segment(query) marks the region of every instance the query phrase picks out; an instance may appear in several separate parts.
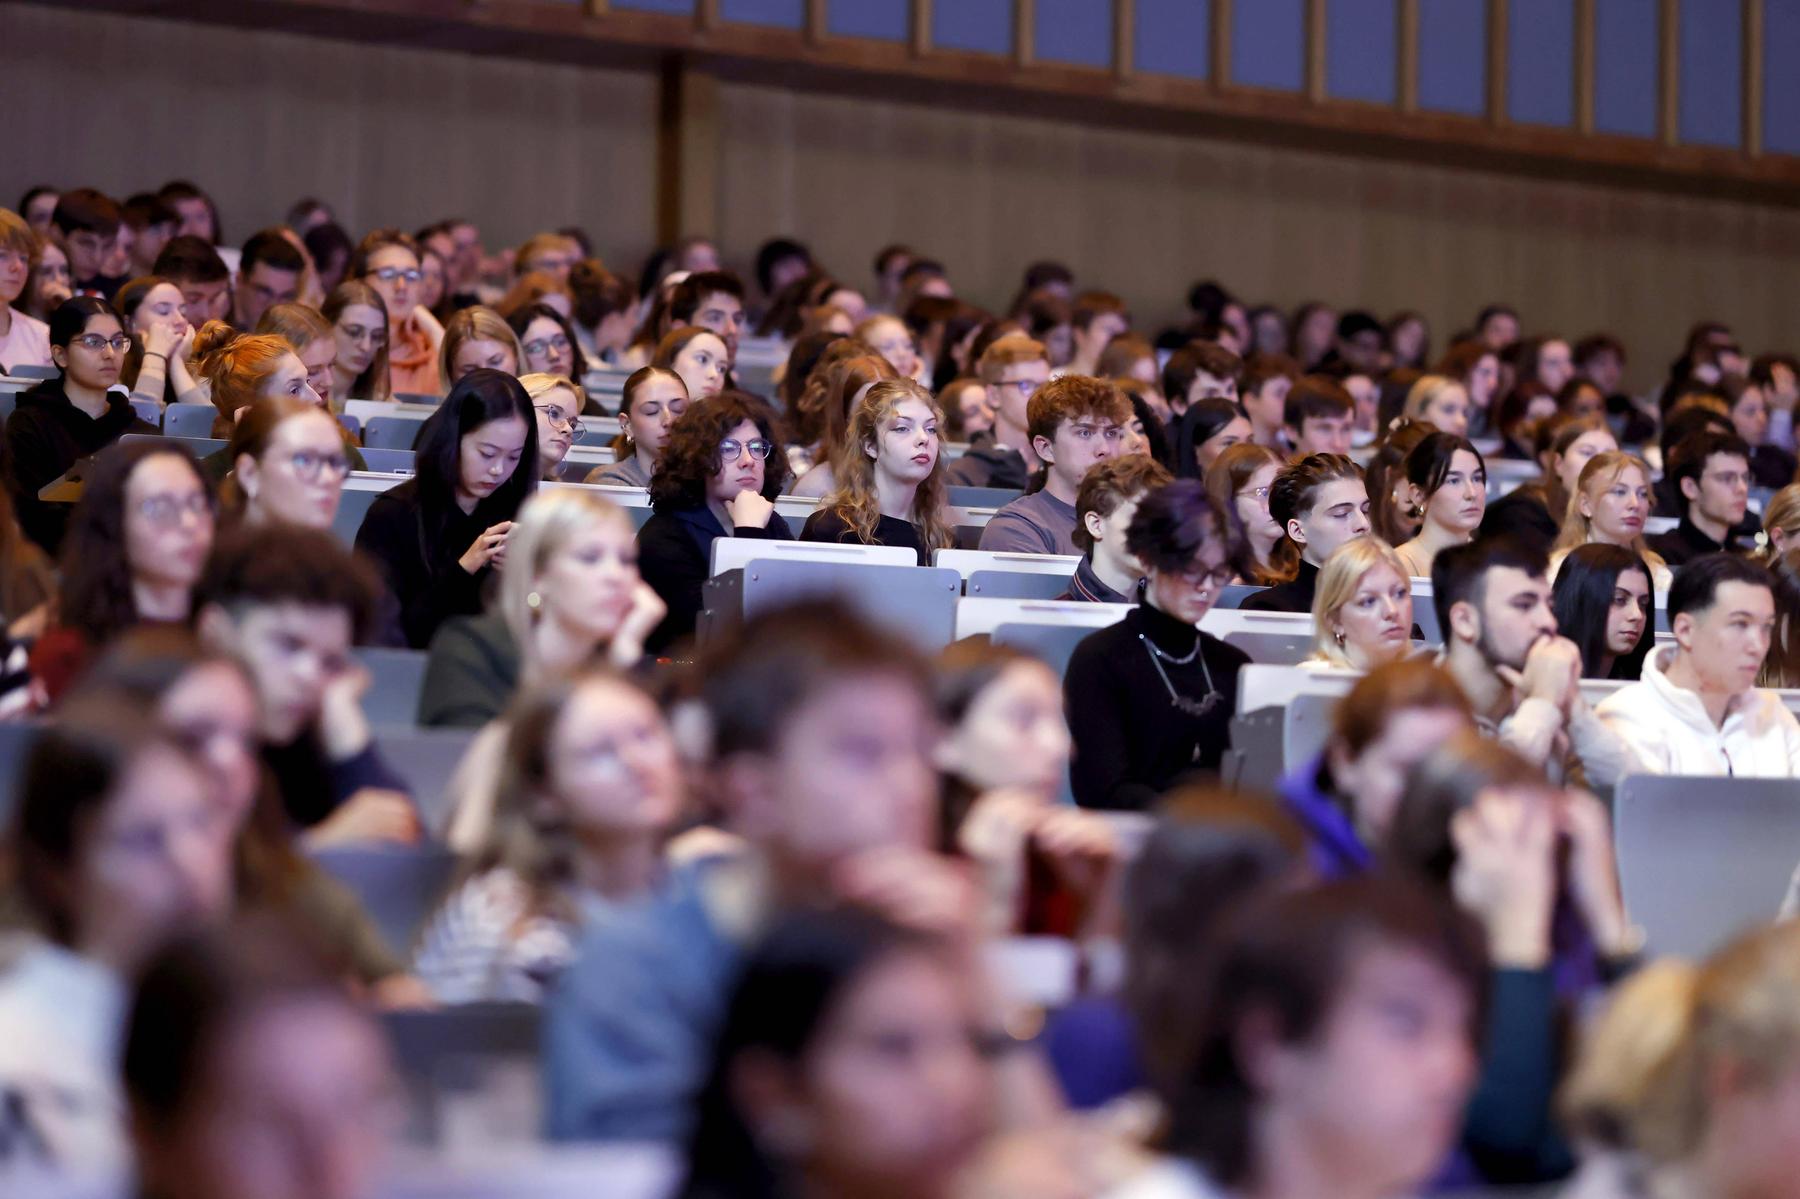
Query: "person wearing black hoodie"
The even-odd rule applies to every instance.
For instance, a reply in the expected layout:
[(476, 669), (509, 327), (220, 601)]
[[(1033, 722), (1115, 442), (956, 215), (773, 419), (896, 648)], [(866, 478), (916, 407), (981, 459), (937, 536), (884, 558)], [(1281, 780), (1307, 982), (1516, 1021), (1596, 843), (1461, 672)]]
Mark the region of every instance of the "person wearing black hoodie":
[(50, 316), (51, 359), (63, 374), (23, 393), (6, 423), (7, 480), (21, 525), (27, 536), (53, 556), (58, 551), (71, 505), (40, 500), (40, 490), (126, 433), (157, 433), (157, 429), (138, 418), (125, 392), (114, 388), (130, 342), (119, 316), (107, 301), (94, 297), (77, 297), (66, 301)]

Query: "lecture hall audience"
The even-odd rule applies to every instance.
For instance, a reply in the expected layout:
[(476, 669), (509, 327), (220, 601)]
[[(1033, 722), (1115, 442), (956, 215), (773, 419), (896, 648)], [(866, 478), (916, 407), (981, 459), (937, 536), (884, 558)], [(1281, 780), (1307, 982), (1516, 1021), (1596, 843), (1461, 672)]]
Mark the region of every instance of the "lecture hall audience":
[[(1662, 964), (1623, 900), (1606, 801), (1640, 775), (1792, 778), (1800, 768), (1800, 656), (1800, 485), (1794, 482), (1795, 358), (1697, 320), (1664, 377), (1628, 381), (1624, 342), (1495, 301), (1441, 337), (1418, 311), (1311, 302), (1287, 312), (1202, 280), (1170, 329), (1133, 328), (1145, 301), (1074, 254), (1032, 262), (1009, 306), (985, 312), (922, 247), (884, 248), (868, 301), (803, 240), (770, 238), (740, 277), (734, 246), (693, 235), (628, 266), (596, 257), (612, 230), (544, 227), (490, 255), (469, 220), (355, 230), (318, 196), (230, 245), (211, 196), (179, 180), (121, 201), (90, 187), (34, 187), (0, 218), (0, 368), (8, 407), (0, 527), (0, 758), (19, 763), (0, 858), (0, 1180), (99, 1176), (147, 1199), (362, 1198), (384, 1185), (399, 1112), (392, 1032), (410, 1109), (462, 1084), (410, 1058), (510, 1020), (542, 1021), (541, 1105), (477, 1070), (480, 1099), (541, 1120), (540, 1155), (595, 1141), (662, 1154), (662, 1194), (1076, 1199), (1428, 1193), (1578, 1179), (1610, 1199), (1791, 1190), (1788, 1013), (1800, 1007), (1790, 934), (1762, 928), (1690, 968)], [(925, 646), (828, 595), (742, 616), (708, 580), (717, 538), (793, 539), (902, 548), (922, 567), (951, 547), (1061, 556), (1023, 592), (1081, 603), (951, 597), (1008, 609), (992, 634)], [(403, 398), (413, 457), (366, 471), (360, 402)], [(173, 404), (204, 404), (222, 451), (159, 433)], [(1432, 604), (1439, 642), (1415, 646), (1415, 602)]]

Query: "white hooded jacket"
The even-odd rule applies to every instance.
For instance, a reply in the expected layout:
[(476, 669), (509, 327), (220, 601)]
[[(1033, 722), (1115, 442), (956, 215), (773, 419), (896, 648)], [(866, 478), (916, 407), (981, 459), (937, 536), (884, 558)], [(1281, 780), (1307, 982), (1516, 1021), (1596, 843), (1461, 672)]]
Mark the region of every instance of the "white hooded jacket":
[(1722, 725), (1714, 725), (1697, 693), (1674, 685), (1664, 673), (1678, 649), (1670, 647), (1653, 651), (1644, 662), (1641, 680), (1619, 690), (1596, 706), (1596, 715), (1630, 747), (1642, 772), (1673, 775), (1731, 775), (1747, 777), (1800, 777), (1800, 723), (1773, 691), (1753, 687), (1732, 699)]

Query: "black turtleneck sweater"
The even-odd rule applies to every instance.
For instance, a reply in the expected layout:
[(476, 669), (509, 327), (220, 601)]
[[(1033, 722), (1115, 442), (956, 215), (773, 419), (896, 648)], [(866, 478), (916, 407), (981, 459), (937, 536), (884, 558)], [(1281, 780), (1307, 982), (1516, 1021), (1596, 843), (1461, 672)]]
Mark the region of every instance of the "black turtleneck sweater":
[[(1243, 652), (1143, 602), (1122, 621), (1084, 638), (1072, 655), (1064, 680), (1065, 705), (1074, 742), (1071, 777), (1075, 801), (1083, 807), (1122, 810), (1146, 810), (1168, 789), (1193, 771), (1216, 771), (1228, 743), (1229, 722), (1235, 712), (1238, 670), (1250, 660)], [(1220, 697), (1205, 716), (1194, 717), (1176, 708), (1141, 636), (1149, 638), (1170, 657), (1185, 658), (1200, 640), (1200, 654), (1183, 666), (1163, 659), (1160, 664), (1177, 695), (1199, 702), (1207, 694), (1206, 673)]]
[(1319, 568), (1303, 558), (1299, 563), (1295, 578), (1248, 595), (1238, 607), (1244, 610), (1296, 613), (1310, 613), (1317, 586)]

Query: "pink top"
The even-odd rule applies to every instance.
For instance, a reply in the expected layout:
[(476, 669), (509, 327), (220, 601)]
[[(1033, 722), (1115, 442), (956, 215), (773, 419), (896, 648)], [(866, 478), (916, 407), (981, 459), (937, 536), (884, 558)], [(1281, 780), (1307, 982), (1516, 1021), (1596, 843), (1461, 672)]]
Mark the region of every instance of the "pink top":
[(51, 357), (48, 325), (14, 308), (11, 312), (11, 326), (7, 333), (0, 335), (0, 364), (9, 370), (17, 365), (50, 367), (54, 365)]

